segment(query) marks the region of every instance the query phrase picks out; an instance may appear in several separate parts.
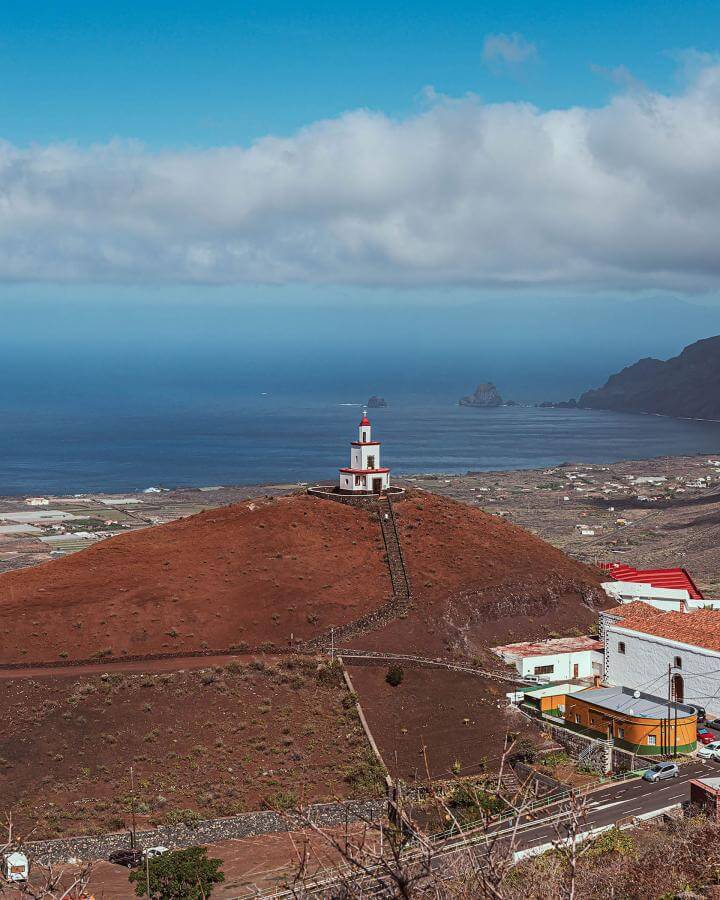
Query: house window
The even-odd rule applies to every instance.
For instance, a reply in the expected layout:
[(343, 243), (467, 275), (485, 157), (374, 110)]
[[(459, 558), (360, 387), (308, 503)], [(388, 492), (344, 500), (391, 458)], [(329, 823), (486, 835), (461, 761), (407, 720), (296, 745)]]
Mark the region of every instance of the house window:
[(579, 714), (575, 714), (575, 722), (576, 724), (580, 724), (581, 719)]
[(674, 656), (674, 667), (680, 669), (682, 668), (682, 658), (678, 656)]
[(361, 476), (355, 476), (355, 485), (357, 486), (361, 486)]
[(651, 746), (655, 746), (657, 743), (656, 736), (654, 735), (648, 735), (647, 742), (647, 744)]
[(624, 739), (625, 735), (624, 731), (624, 727), (618, 724), (617, 729), (617, 735), (620, 740)]
[(626, 649), (625, 642), (620, 641), (619, 643), (618, 641), (618, 653), (624, 655), (626, 651)]
[(534, 666), (534, 675), (550, 674), (554, 672), (554, 664), (548, 665)]

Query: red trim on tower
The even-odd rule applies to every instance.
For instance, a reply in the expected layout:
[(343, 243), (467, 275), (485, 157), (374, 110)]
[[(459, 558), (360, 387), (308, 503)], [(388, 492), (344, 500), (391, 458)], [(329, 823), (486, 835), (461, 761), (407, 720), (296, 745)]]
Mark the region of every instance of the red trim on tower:
[(365, 475), (375, 473), (387, 473), (391, 470), (388, 468), (362, 469), (355, 469), (348, 467), (338, 469), (342, 473), (354, 474), (361, 475)]
[(352, 441), (350, 446), (355, 446), (359, 447), (366, 446), (379, 446), (381, 442), (379, 441), (369, 441), (365, 442), (357, 441)]

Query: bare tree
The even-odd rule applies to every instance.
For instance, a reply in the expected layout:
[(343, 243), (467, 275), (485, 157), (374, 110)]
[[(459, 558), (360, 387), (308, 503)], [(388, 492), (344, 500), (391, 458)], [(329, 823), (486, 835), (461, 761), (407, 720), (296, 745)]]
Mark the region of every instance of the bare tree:
[(0, 883), (0, 897), (25, 897), (31, 900), (81, 900), (88, 897), (86, 889), (89, 883), (93, 868), (93, 863), (84, 863), (72, 868), (55, 866), (49, 863), (41, 863), (36, 860), (25, 842), (32, 832), (22, 841), (15, 839), (12, 813), (7, 813), (6, 818), (6, 841), (0, 848), (0, 861), (9, 852), (19, 852), (25, 856), (29, 864), (29, 877), (27, 881)]
[[(427, 786), (429, 805), (435, 808), (441, 820), (450, 824), (442, 834), (429, 834), (414, 822), (402, 804), (391, 803), (388, 821), (360, 819), (352, 833), (320, 826), (300, 808), (292, 814), (294, 825), (312, 836), (325, 853), (319, 854), (307, 839), (301, 848), (296, 848), (297, 864), (282, 896), (299, 900), (315, 897), (354, 900), (376, 897), (416, 900), (431, 898), (438, 900), (505, 900), (509, 895), (504, 887), (507, 877), (514, 865), (521, 832), (534, 797), (527, 783), (510, 791), (505, 773), (516, 743), (507, 741), (496, 778), (479, 785), (463, 781), (465, 796), (475, 794), (475, 818), (471, 823), (459, 815), (445, 793), (435, 785), (428, 775)], [(488, 804), (488, 785), (492, 786), (491, 796), (496, 802)]]

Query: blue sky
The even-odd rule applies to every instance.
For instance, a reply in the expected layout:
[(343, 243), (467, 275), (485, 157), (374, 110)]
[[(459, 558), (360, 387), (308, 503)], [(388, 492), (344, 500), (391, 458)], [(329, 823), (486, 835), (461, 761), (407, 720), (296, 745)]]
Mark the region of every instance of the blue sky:
[[(486, 101), (527, 101), (542, 108), (602, 105), (618, 87), (605, 73), (622, 66), (657, 91), (672, 91), (681, 75), (672, 53), (690, 48), (711, 54), (718, 49), (712, 38), (720, 33), (720, 6), (709, 1), (661, 2), (654, 0), (583, 2), (516, 0), (496, 2), (343, 2), (157, 2), (16, 2), (10, 0), (0, 6), (0, 119), (3, 139), (22, 145), (58, 141), (105, 142), (114, 138), (136, 139), (154, 148), (246, 144), (267, 134), (289, 134), (309, 123), (363, 106), (402, 118), (417, 109), (419, 93), (427, 86), (456, 98), (473, 91)], [(482, 63), (483, 42), (492, 34), (519, 34), (536, 47), (536, 58), (525, 65), (492, 67)]]
[[(388, 312), (382, 339), (390, 342), (411, 314), (424, 325), (404, 349), (403, 367), (417, 349), (439, 361), (457, 351), (459, 321), (467, 360), (491, 318), (482, 353), (494, 353), (499, 371), (516, 347), (538, 370), (569, 346), (576, 373), (585, 363), (570, 346), (576, 333), (596, 361), (567, 388), (592, 384), (598, 373), (647, 353), (670, 355), (692, 340), (720, 330), (720, 56), (720, 5), (709, 2), (536, 2), (376, 2), (173, 2), (11, 2), (0, 4), (0, 305), (11, 325), (0, 338), (0, 352), (61, 339), (74, 350), (73, 336), (148, 350), (163, 334), (171, 356), (196, 339), (234, 359), (224, 337), (248, 333), (258, 359), (263, 347), (303, 346), (316, 361), (333, 334), (344, 335), (347, 309)], [(611, 335), (619, 302), (633, 302), (622, 341)], [(690, 316), (688, 302), (703, 308)]]

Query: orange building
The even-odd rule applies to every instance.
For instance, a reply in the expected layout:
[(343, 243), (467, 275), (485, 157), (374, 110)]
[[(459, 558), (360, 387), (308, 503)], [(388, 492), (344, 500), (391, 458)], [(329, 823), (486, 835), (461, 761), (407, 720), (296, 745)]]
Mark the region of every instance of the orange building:
[(666, 754), (676, 752), (686, 753), (696, 750), (696, 713), (692, 707), (624, 687), (611, 686), (591, 688), (565, 696), (564, 718), (567, 724), (575, 730), (604, 739), (612, 739), (613, 743), (634, 753), (644, 755)]

